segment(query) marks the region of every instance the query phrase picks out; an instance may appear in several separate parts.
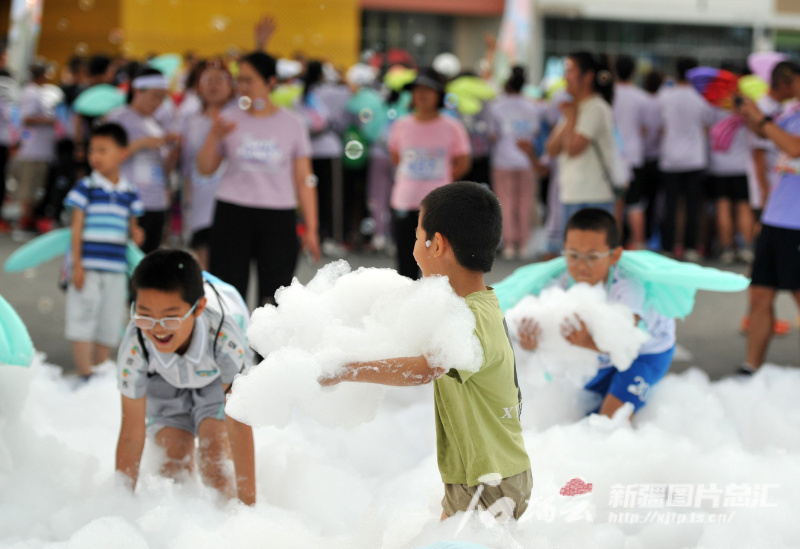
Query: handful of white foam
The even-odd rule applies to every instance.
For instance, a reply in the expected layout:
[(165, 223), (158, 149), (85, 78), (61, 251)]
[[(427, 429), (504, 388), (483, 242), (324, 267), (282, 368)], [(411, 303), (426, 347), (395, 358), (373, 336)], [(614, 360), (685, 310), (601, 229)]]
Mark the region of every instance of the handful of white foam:
[(373, 419), (385, 392), (383, 386), (361, 383), (342, 383), (331, 388), (323, 388), (317, 381), (320, 376), (330, 376), (347, 363), (424, 355), (431, 366), (476, 371), (483, 361), (481, 346), (475, 334), (475, 318), (465, 301), (456, 295), (445, 277), (430, 277), (414, 282), (390, 269), (361, 268), (353, 273), (347, 261), (341, 260), (323, 267), (306, 287), (297, 280), (276, 292), (277, 306), (268, 305), (256, 310), (251, 318), (247, 333), (249, 344), (266, 359), (246, 375), (237, 377), (225, 411), (232, 417), (254, 426), (272, 425), (282, 427), (288, 424), (295, 409), (325, 425), (350, 427)]
[[(558, 287), (547, 288), (538, 296), (527, 296), (507, 312), (506, 316), (520, 367), (520, 375), (538, 377), (532, 372), (559, 374), (579, 380), (596, 374), (599, 364), (597, 352), (573, 345), (562, 336), (562, 326), (566, 323), (578, 329), (577, 317), (585, 324), (597, 347), (607, 353), (612, 364), (622, 371), (628, 369), (639, 353), (639, 349), (650, 338), (649, 334), (636, 326), (634, 313), (622, 303), (609, 302), (602, 287), (577, 284), (566, 291)], [(540, 330), (537, 350), (533, 352), (524, 351), (518, 344), (519, 324), (525, 318), (531, 318), (538, 323)]]

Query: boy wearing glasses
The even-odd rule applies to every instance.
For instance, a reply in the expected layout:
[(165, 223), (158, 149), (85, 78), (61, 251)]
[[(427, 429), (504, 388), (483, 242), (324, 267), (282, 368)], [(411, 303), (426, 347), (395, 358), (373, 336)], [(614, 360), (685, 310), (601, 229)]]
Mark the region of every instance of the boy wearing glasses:
[(92, 367), (109, 359), (111, 349), (119, 344), (122, 318), (125, 310), (127, 287), (127, 269), (126, 248), (129, 236), (139, 245), (143, 240), (144, 234), (135, 219), (143, 214), (143, 205), (133, 187), (120, 173), (121, 164), (127, 156), (128, 139), (125, 130), (117, 124), (103, 124), (94, 129), (90, 139), (88, 160), (93, 170), (89, 176), (79, 181), (66, 197), (63, 204), (72, 211), (71, 231), (72, 274), (67, 288), (65, 336), (71, 343), (78, 376), (87, 381), (92, 376)]
[[(601, 366), (596, 376), (584, 388), (601, 395), (604, 399), (597, 413), (611, 417), (625, 402), (630, 402), (636, 412), (646, 403), (650, 388), (663, 378), (670, 366), (675, 349), (675, 321), (645, 305), (645, 284), (617, 266), (624, 249), (620, 246), (618, 226), (613, 216), (601, 209), (586, 209), (576, 212), (566, 224), (564, 254), (568, 269), (549, 284), (566, 289), (578, 282), (592, 285), (603, 284), (610, 301), (619, 302), (630, 308), (634, 315), (633, 321), (652, 336), (643, 345), (637, 358), (627, 370), (620, 372), (608, 360), (602, 349), (598, 348), (585, 324), (581, 320), (579, 330), (565, 321), (560, 332), (569, 343), (598, 352)], [(535, 319), (526, 319), (521, 323), (518, 335), (523, 348), (531, 351), (537, 349), (539, 329)]]
[(181, 250), (157, 250), (144, 258), (133, 273), (131, 319), (123, 339), (118, 356), (118, 384), (122, 397), (122, 423), (117, 447), (116, 470), (124, 475), (131, 488), (135, 488), (147, 429), (151, 430), (156, 443), (165, 453), (161, 473), (177, 480), (194, 469), (195, 437), (199, 440), (198, 451), (199, 470), (204, 483), (216, 489), (226, 499), (237, 497), (247, 505), (256, 502), (252, 428), (225, 416), (224, 410), (226, 395), (236, 375), (245, 370), (246, 341), (243, 332), (230, 315), (223, 315), (207, 307), (202, 271), (193, 256)]

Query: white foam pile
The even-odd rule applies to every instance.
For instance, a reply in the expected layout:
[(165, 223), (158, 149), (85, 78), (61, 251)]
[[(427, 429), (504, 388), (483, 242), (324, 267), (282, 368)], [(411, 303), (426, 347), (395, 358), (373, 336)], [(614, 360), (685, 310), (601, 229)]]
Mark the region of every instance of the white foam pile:
[[(37, 362), (30, 370), (0, 365), (0, 548), (86, 548), (95, 547), (168, 548), (287, 547), (412, 548), (443, 540), (473, 541), (491, 547), (606, 549), (730, 548), (797, 548), (800, 541), (794, 518), (800, 508), (800, 419), (796, 402), (800, 389), (800, 371), (769, 366), (752, 379), (711, 382), (699, 370), (669, 376), (654, 389), (652, 400), (635, 418), (633, 427), (596, 416), (575, 421), (563, 416), (549, 428), (536, 428), (535, 402), (553, 404), (573, 398), (575, 389), (551, 382), (525, 391), (524, 438), (532, 460), (534, 488), (530, 509), (515, 528), (488, 527), (477, 517), (462, 527), (461, 517), (439, 524), (441, 488), (436, 461), (431, 387), (390, 388), (373, 421), (348, 430), (330, 429), (302, 417), (291, 420), (284, 430), (266, 426), (255, 430), (259, 502), (253, 509), (234, 504), (219, 506), (212, 491), (193, 483), (177, 485), (156, 475), (154, 463), (145, 463), (135, 497), (114, 485), (114, 452), (119, 425), (119, 399), (112, 365), (107, 365), (87, 385), (75, 390), (71, 380), (60, 377), (60, 369)], [(664, 501), (651, 493), (664, 484), (702, 498), (683, 507), (657, 507)], [(563, 497), (558, 491), (573, 477), (592, 484), (590, 495)]]
[[(113, 365), (105, 364), (88, 384), (79, 387), (39, 357), (30, 369), (0, 365), (0, 547), (77, 549), (101, 547), (187, 549), (246, 547), (388, 549), (415, 548), (445, 540), (470, 541), (490, 547), (545, 549), (800, 548), (796, 518), (800, 508), (800, 370), (767, 365), (755, 377), (712, 382), (698, 369), (667, 377), (653, 389), (649, 403), (630, 424), (625, 418), (582, 417), (578, 404), (580, 388), (563, 376), (551, 382), (519, 365), (524, 402), (522, 415), (525, 443), (532, 460), (534, 495), (528, 511), (516, 525), (501, 526), (480, 516), (459, 516), (440, 524), (442, 486), (437, 471), (432, 387), (389, 388), (371, 421), (348, 430), (329, 428), (303, 414), (292, 414), (282, 430), (271, 425), (255, 429), (258, 503), (251, 509), (234, 503), (219, 504), (213, 491), (193, 480), (178, 485), (157, 475), (154, 452), (147, 451), (135, 496), (115, 484), (114, 455), (120, 421), (120, 405)], [(421, 338), (430, 325), (422, 321), (406, 329)], [(562, 496), (562, 487), (590, 489), (589, 493)]]
[(474, 335), (475, 320), (465, 301), (456, 295), (445, 277), (428, 278), (413, 282), (390, 269), (361, 268), (352, 273), (348, 262), (341, 260), (325, 266), (306, 286), (295, 279), (291, 285), (276, 292), (276, 306), (268, 305), (254, 311), (248, 329), (248, 340), (253, 348), (266, 358), (246, 376), (237, 378), (227, 409), (231, 416), (254, 426), (286, 426), (295, 409), (327, 426), (352, 426), (373, 419), (386, 390), (383, 386), (359, 383), (346, 383), (328, 388), (320, 387), (318, 377), (334, 374), (343, 364), (424, 355), (431, 366), (477, 370), (482, 360), (480, 343)]
[(566, 290), (556, 287), (547, 288), (538, 296), (527, 296), (506, 313), (506, 319), (513, 339), (517, 336), (520, 324), (524, 318), (533, 319), (539, 326), (538, 347), (534, 353), (516, 348), (518, 361), (530, 370), (540, 370), (552, 374), (563, 375), (577, 379), (596, 374), (598, 366), (597, 352), (570, 344), (562, 335), (562, 326), (566, 324), (573, 329), (580, 329), (579, 319), (584, 323), (598, 348), (608, 353), (611, 361), (621, 371), (626, 370), (638, 355), (640, 347), (650, 336), (635, 325), (633, 313), (623, 304), (609, 301), (602, 287), (579, 283)]

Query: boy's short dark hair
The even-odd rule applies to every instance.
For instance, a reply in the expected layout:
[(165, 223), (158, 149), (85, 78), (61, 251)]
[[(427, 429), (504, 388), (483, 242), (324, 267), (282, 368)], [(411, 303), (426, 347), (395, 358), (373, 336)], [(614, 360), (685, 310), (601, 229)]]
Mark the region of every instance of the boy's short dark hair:
[(182, 300), (191, 305), (204, 296), (204, 285), (201, 267), (195, 258), (186, 251), (170, 249), (160, 249), (147, 254), (134, 271), (131, 282), (132, 292), (132, 298), (135, 302), (138, 289), (150, 289), (165, 292), (179, 292)]
[(615, 67), (619, 80), (624, 81), (630, 80), (635, 70), (635, 61), (631, 56), (625, 55), (619, 55), (616, 60)]
[(110, 137), (119, 147), (128, 147), (128, 136), (126, 130), (118, 124), (114, 123), (102, 123), (92, 128), (91, 137)]
[(461, 266), (471, 271), (490, 272), (502, 234), (502, 215), (500, 203), (494, 193), (485, 186), (473, 182), (461, 181), (439, 187), (428, 194), (421, 203), (422, 216), (422, 227), (429, 239), (438, 232), (448, 240), (453, 248), (456, 259)]
[(606, 241), (609, 247), (613, 249), (620, 245), (620, 238), (618, 226), (614, 217), (605, 210), (594, 208), (588, 208), (577, 211), (567, 222), (564, 237), (571, 230), (594, 231), (606, 234)]
[(90, 77), (94, 77), (103, 76), (108, 70), (111, 64), (111, 60), (107, 55), (101, 54), (96, 54), (90, 58), (87, 64), (87, 69)]
[(690, 70), (698, 66), (698, 62), (696, 58), (692, 57), (679, 57), (676, 63), (676, 70), (679, 81), (686, 81), (686, 73)]
[(773, 90), (779, 87), (782, 83), (791, 84), (794, 78), (800, 74), (800, 65), (796, 62), (792, 60), (786, 60), (776, 64), (771, 74), (771, 87)]

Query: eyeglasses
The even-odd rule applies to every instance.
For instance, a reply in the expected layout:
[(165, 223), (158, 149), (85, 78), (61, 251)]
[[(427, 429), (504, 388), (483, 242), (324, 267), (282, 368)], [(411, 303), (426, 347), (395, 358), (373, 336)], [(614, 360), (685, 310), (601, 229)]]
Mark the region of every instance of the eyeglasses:
[(176, 331), (181, 325), (192, 313), (196, 308), (199, 302), (199, 299), (183, 317), (167, 317), (160, 319), (155, 319), (151, 317), (136, 315), (134, 312), (134, 303), (131, 304), (131, 317), (137, 327), (144, 330), (148, 330), (154, 328), (156, 324), (160, 324), (165, 330)]
[(565, 250), (560, 253), (565, 257), (568, 264), (575, 264), (582, 260), (586, 263), (587, 266), (592, 267), (596, 265), (600, 260), (613, 254), (613, 249), (603, 253), (597, 252), (592, 252), (588, 254), (582, 254), (572, 250)]

